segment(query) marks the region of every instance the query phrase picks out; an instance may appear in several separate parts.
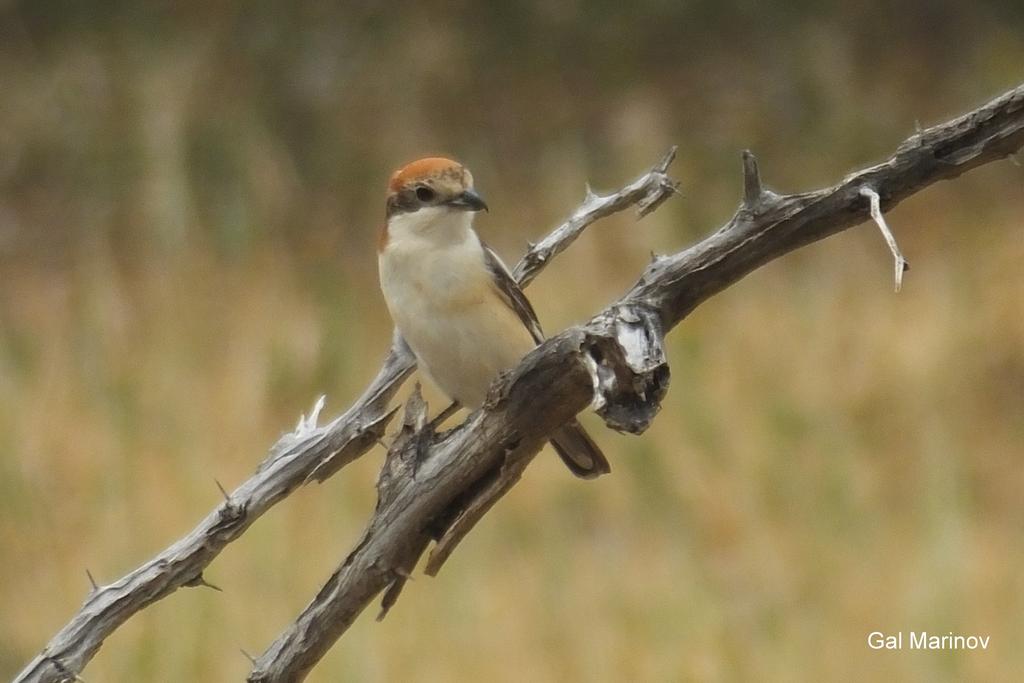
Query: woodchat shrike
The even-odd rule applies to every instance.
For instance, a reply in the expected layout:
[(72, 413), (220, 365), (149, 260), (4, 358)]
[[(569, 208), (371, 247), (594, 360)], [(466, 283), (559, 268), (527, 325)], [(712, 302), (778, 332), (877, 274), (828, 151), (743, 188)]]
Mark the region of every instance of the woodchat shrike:
[[(488, 206), (474, 189), (472, 175), (461, 163), (438, 157), (414, 161), (391, 175), (386, 206), (386, 222), (379, 237), (378, 254), (381, 288), (394, 323), (416, 357), (420, 369), (453, 400), (471, 409), (481, 407), (492, 382), (501, 371), (511, 369), (544, 338), (533, 308), (497, 254), (481, 241), (472, 226), (474, 215)], [(551, 443), (570, 470), (579, 477), (592, 478), (611, 471), (607, 459), (575, 419), (552, 434)]]

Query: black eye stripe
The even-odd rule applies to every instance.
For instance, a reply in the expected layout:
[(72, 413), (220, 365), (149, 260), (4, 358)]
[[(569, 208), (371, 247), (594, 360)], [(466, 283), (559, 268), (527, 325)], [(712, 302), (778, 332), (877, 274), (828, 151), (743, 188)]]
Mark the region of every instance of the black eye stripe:
[(413, 187), (405, 187), (389, 196), (386, 206), (386, 217), (389, 218), (398, 214), (414, 212), (425, 206), (433, 206), (439, 196), (434, 189), (426, 185), (420, 185)]

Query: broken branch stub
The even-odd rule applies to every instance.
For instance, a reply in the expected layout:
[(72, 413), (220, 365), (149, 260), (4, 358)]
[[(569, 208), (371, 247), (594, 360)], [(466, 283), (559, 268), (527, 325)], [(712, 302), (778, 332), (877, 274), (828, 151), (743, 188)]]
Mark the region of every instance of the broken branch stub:
[(594, 392), (591, 406), (610, 428), (630, 434), (639, 434), (645, 431), (660, 409), (661, 401), (668, 389), (670, 372), (664, 349), (664, 334), (660, 318), (656, 312), (638, 303), (625, 302), (610, 308), (587, 327), (583, 350), (583, 359), (591, 376)]
[(900, 250), (894, 236), (888, 226), (880, 206), (880, 196), (872, 187), (862, 187), (859, 191), (860, 196), (867, 198), (869, 202), (869, 213), (882, 234), (889, 248), (894, 260), (894, 288), (897, 293), (901, 291), (904, 273), (909, 269), (909, 264)]

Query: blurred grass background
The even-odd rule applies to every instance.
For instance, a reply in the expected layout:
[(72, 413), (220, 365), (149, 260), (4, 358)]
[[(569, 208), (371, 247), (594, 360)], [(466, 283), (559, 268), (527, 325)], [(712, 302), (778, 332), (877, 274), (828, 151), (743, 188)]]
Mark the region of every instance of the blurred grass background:
[[(624, 216), (595, 227), (529, 290), (548, 331), (585, 318), (630, 286), (651, 252), (682, 249), (729, 218), (740, 193), (739, 149), (755, 149), (769, 185), (783, 192), (817, 188), (887, 154), (915, 128), (949, 118), (1018, 83), (1024, 73), (1024, 5), (1017, 1), (875, 3), (559, 2), (400, 4), (295, 2), (72, 3), (0, 1), (0, 544), (0, 677), (12, 676), (77, 609), (87, 590), (86, 567), (102, 582), (114, 580), (185, 533), (220, 500), (213, 478), (232, 488), (249, 475), (274, 439), (324, 392), (331, 412), (343, 410), (374, 373), (391, 327), (377, 289), (374, 244), (388, 171), (411, 158), (441, 152), (466, 161), (493, 210), (478, 225), (509, 261), (575, 207), (587, 182), (606, 190), (634, 177), (674, 143), (685, 194), (639, 224)], [(641, 439), (594, 430), (613, 463), (614, 475), (586, 485), (570, 478), (549, 454), (478, 528), (436, 580), (417, 580), (382, 625), (366, 613), (309, 679), (317, 681), (586, 680), (1013, 680), (1024, 668), (1024, 231), (1024, 170), (1003, 161), (920, 193), (889, 216), (913, 268), (900, 295), (891, 293), (891, 260), (876, 229), (869, 224), (777, 261), (705, 304), (670, 336), (673, 385), (659, 420)], [(267, 515), (206, 572), (225, 592), (186, 589), (139, 615), (108, 640), (85, 674), (89, 681), (240, 681), (249, 667), (239, 648), (258, 654), (303, 606), (357, 538), (373, 504), (379, 448), (326, 484), (300, 491)], [(991, 634), (991, 649), (972, 653), (873, 652), (864, 639), (872, 630)]]

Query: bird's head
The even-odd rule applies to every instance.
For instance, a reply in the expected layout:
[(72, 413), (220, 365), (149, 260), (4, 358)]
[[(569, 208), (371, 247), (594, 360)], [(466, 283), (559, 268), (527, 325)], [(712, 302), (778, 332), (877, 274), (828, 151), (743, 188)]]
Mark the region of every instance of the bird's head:
[(389, 182), (386, 209), (387, 223), (381, 237), (381, 250), (385, 247), (390, 238), (409, 233), (430, 239), (446, 240), (458, 237), (457, 233), (470, 228), (473, 213), (487, 209), (486, 203), (474, 189), (472, 173), (460, 163), (443, 157), (429, 157), (409, 163), (395, 172)]

